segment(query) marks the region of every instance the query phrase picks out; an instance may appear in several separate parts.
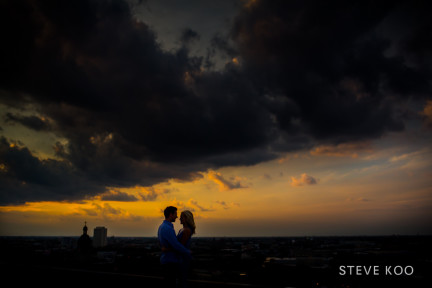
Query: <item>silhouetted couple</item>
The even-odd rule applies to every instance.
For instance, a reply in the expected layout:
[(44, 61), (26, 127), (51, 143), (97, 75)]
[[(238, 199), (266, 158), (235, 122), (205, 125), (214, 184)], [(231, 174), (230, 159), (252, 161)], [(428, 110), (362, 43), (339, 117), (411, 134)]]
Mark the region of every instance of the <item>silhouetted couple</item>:
[(183, 227), (176, 236), (173, 224), (178, 217), (176, 207), (170, 206), (164, 210), (165, 219), (158, 229), (158, 236), (159, 242), (162, 252), (160, 260), (162, 268), (164, 281), (164, 287), (187, 287), (187, 276), (190, 264), (191, 256), (190, 245), (191, 241), (191, 237), (195, 232), (195, 224), (193, 214), (189, 211), (183, 211), (180, 216), (180, 222), (183, 226)]

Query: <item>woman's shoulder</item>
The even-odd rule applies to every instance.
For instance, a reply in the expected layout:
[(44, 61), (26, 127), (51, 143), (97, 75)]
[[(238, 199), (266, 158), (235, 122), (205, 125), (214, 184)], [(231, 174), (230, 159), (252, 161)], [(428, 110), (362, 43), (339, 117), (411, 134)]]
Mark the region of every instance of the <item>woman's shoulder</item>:
[(186, 234), (190, 234), (192, 230), (188, 227), (183, 227), (185, 228), (181, 228), (178, 233), (178, 235), (180, 235), (184, 233)]
[(192, 234), (192, 230), (188, 227), (184, 227), (181, 231), (183, 233), (187, 235), (191, 235)]

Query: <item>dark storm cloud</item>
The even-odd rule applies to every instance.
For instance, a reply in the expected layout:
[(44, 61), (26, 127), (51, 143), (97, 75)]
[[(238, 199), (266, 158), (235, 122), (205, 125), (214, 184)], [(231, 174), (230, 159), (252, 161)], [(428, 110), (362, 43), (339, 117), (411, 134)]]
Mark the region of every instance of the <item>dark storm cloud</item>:
[[(179, 37), (183, 45), (176, 51), (165, 52), (158, 46), (157, 37), (147, 24), (135, 21), (128, 5), (122, 1), (14, 1), (1, 2), (1, 28), (4, 40), (0, 48), (2, 62), (0, 82), (1, 103), (18, 108), (30, 103), (40, 116), (7, 115), (9, 120), (39, 131), (48, 130), (67, 140), (67, 144), (55, 143), (56, 160), (40, 160), (24, 147), (11, 147), (9, 139), (2, 138), (2, 189), (2, 204), (44, 200), (76, 200), (104, 193), (107, 187), (149, 186), (172, 178), (182, 180), (193, 179), (197, 172), (229, 165), (251, 165), (277, 157), (276, 151), (301, 149), (323, 141), (336, 143), (378, 137), (387, 131), (402, 131), (403, 123), (399, 117), (398, 104), (408, 97), (420, 97), (430, 92), (430, 51), (420, 44), (428, 39), (430, 23), (425, 13), (418, 13), (423, 7), (396, 2), (384, 5), (361, 2), (287, 1), (258, 1), (240, 11), (227, 38), (220, 35), (213, 38), (211, 49), (221, 51), (235, 60), (220, 71), (204, 71), (202, 67), (212, 67), (205, 58), (189, 56), (187, 43), (200, 39), (198, 33), (188, 27)], [(404, 14), (409, 13), (410, 24), (403, 35), (396, 33)]]
[(114, 201), (131, 202), (138, 201), (138, 198), (137, 198), (133, 195), (128, 194), (123, 192), (115, 191), (111, 191), (103, 194), (99, 196), (101, 196), (101, 200), (106, 201)]
[[(7, 41), (1, 46), (2, 64), (1, 72), (2, 103), (17, 107), (24, 103), (32, 105), (39, 114), (53, 121), (50, 131), (68, 140), (67, 144), (56, 143), (54, 149), (60, 160), (41, 161), (26, 148), (11, 154), (8, 140), (4, 138), (2, 160), (9, 169), (1, 175), (6, 181), (2, 190), (2, 203), (45, 200), (74, 200), (103, 193), (107, 187), (149, 186), (172, 178), (184, 180), (195, 177), (195, 172), (230, 164), (252, 164), (275, 156), (263, 150), (256, 155), (234, 158), (226, 156), (253, 150), (268, 142), (266, 112), (253, 97), (257, 97), (249, 80), (233, 70), (222, 73), (200, 73), (201, 59), (189, 57), (185, 47), (174, 53), (163, 52), (159, 47), (154, 34), (146, 24), (133, 20), (128, 5), (122, 1), (69, 1), (63, 2), (27, 1), (3, 3), (1, 26)], [(40, 118), (8, 114), (8, 119), (39, 131), (46, 128)], [(183, 41), (190, 41), (199, 37), (193, 30), (185, 30)], [(19, 154), (32, 161), (12, 162)]]
[(182, 34), (180, 38), (180, 41), (185, 44), (187, 44), (193, 41), (197, 40), (201, 39), (200, 38), (199, 34), (195, 31), (189, 28), (185, 29), (184, 29)]
[[(85, 146), (74, 152), (75, 146), (67, 147), (73, 150), (66, 154), (60, 147), (61, 143), (57, 143), (56, 151), (58, 155), (63, 155), (63, 159), (51, 159), (41, 160), (21, 144), (10, 143), (3, 135), (0, 139), (0, 201), (1, 205), (12, 204), (20, 204), (33, 201), (76, 201), (92, 198), (100, 194), (103, 200), (118, 201), (132, 201), (138, 198), (118, 191), (108, 192), (109, 187), (126, 187), (138, 185), (147, 186), (172, 178), (187, 179), (192, 179), (197, 176), (188, 170), (175, 165), (163, 165), (134, 161), (126, 156), (121, 155), (118, 151), (107, 143), (100, 144), (99, 149)], [(140, 197), (144, 201), (153, 201), (158, 194), (152, 194)], [(93, 141), (102, 141), (106, 140), (97, 139)]]
[(0, 178), (0, 204), (14, 204), (18, 203), (22, 204), (28, 201), (39, 201), (50, 200), (54, 201), (73, 200), (79, 200), (103, 192), (105, 187), (94, 181), (92, 181), (81, 172), (66, 162), (53, 160), (40, 160), (32, 155), (32, 153), (26, 148), (20, 147), (8, 142), (4, 137), (0, 137), (0, 157), (1, 161)]
[[(421, 49), (424, 38), (428, 38), (426, 45), (430, 42), (430, 17), (426, 15), (428, 4), (424, 1), (419, 1), (414, 4), (406, 2), (330, 1), (258, 1), (239, 14), (231, 32), (231, 38), (238, 45), (239, 55), (243, 60), (245, 69), (260, 85), (287, 98), (287, 105), (271, 110), (275, 113), (280, 129), (290, 132), (297, 125), (301, 125), (301, 131), (306, 131), (315, 138), (333, 141), (347, 141), (379, 136), (388, 131), (401, 131), (403, 126), (394, 102), (401, 101), (409, 97), (430, 94), (431, 65), (406, 65), (412, 53), (431, 60), (430, 50)], [(391, 37), (401, 25), (408, 30), (403, 38)], [(390, 94), (399, 94), (399, 99), (389, 98)], [(393, 13), (403, 13), (398, 17), (393, 17)], [(391, 48), (396, 50), (389, 56)]]
[(6, 117), (6, 122), (17, 122), (31, 129), (38, 131), (43, 131), (50, 130), (50, 126), (48, 122), (45, 120), (39, 117), (35, 116), (29, 116), (15, 115), (7, 112)]

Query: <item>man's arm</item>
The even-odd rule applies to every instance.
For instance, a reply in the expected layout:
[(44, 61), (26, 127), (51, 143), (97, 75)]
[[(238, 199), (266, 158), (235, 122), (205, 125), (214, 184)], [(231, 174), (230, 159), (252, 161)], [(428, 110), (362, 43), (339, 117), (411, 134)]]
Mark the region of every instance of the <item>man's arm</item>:
[(174, 230), (168, 229), (164, 231), (164, 237), (173, 249), (189, 257), (191, 257), (190, 251), (183, 246), (177, 239), (175, 235)]

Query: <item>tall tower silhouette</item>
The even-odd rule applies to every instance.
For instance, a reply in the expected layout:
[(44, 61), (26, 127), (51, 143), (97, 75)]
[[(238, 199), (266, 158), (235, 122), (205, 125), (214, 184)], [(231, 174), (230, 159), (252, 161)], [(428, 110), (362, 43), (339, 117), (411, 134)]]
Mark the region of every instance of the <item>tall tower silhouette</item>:
[(83, 233), (78, 240), (78, 250), (80, 253), (87, 254), (91, 252), (92, 246), (92, 241), (88, 234), (87, 233), (88, 229), (85, 221), (85, 224), (83, 228)]
[(103, 247), (107, 245), (107, 228), (103, 227), (96, 227), (95, 229), (94, 227), (93, 243), (94, 247)]

